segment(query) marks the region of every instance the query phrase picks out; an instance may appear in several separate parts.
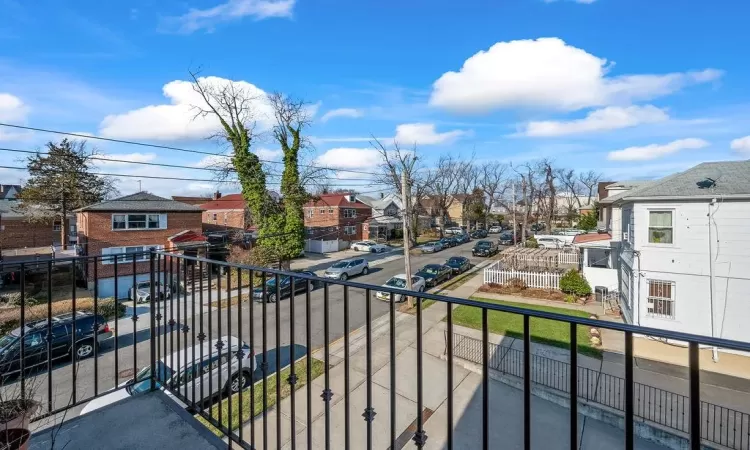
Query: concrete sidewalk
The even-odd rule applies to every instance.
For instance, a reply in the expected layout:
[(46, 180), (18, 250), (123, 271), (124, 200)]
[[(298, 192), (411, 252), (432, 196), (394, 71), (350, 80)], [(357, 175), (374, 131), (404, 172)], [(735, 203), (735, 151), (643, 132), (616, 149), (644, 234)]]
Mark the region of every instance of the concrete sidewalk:
[[(446, 308), (435, 305), (423, 311), (423, 384), (424, 428), (428, 437), (425, 448), (445, 448), (448, 423), (454, 429), (454, 448), (481, 448), (482, 390), (481, 376), (457, 365), (453, 366), (454, 382), (452, 387), (454, 402), (454, 415), (450, 423), (447, 416), (447, 363), (442, 357), (445, 347), (442, 319), (446, 314)], [(396, 412), (394, 433), (398, 442), (397, 448), (410, 448), (417, 414), (416, 316), (397, 312), (394, 330), (395, 355), (391, 355), (390, 322), (387, 315), (373, 322), (372, 333), (372, 405), (377, 415), (372, 423), (373, 448), (381, 449), (390, 448), (390, 398), (395, 393)], [(306, 409), (307, 386), (295, 392), (295, 415), (291, 414), (291, 396), (280, 403), (282, 438), (281, 447), (292, 449), (291, 425), (294, 420), (296, 435), (295, 447), (306, 448), (308, 421), (311, 427), (313, 448), (324, 448), (327, 438), (332, 448), (346, 448), (345, 433), (346, 402), (345, 397), (345, 362), (346, 350), (342, 339), (331, 345), (329, 382), (333, 395), (330, 404), (330, 435), (326, 437), (324, 403), (320, 397), (326, 380), (323, 375), (312, 382), (312, 416), (308, 419)], [(522, 447), (523, 401), (522, 392), (492, 379), (489, 384), (490, 410), (490, 441), (513, 449)], [(366, 424), (362, 416), (367, 406), (367, 368), (365, 331), (360, 329), (350, 335), (349, 356), (349, 398), (350, 440), (348, 448), (365, 448)], [(542, 449), (557, 448), (568, 439), (568, 409), (535, 397), (532, 401), (532, 447)], [(622, 445), (623, 431), (592, 419), (581, 416), (579, 420), (579, 436), (582, 449), (613, 448)], [(270, 410), (266, 417), (268, 429), (268, 448), (276, 448), (276, 410)], [(263, 421), (258, 417), (255, 422), (256, 446), (262, 446)], [(640, 449), (658, 449), (657, 445), (637, 439), (636, 447)], [(250, 437), (250, 425), (245, 423), (244, 436)], [(396, 386), (390, 384), (392, 368), (395, 372)], [(322, 349), (313, 355), (323, 360)]]

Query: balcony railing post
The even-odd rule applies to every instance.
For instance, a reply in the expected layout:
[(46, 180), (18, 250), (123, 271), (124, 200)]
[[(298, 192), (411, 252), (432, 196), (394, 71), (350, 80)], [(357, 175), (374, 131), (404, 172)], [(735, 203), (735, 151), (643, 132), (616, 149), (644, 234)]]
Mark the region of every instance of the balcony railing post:
[[(155, 276), (155, 250), (152, 246), (149, 251), (150, 283), (149, 303), (150, 307), (150, 359), (151, 375), (150, 390), (156, 390), (156, 378), (157, 374), (156, 363), (156, 349), (155, 345), (156, 327), (155, 325), (157, 310), (155, 298), (156, 297), (155, 286), (156, 281)], [(136, 296), (134, 292), (134, 297)]]
[(690, 428), (690, 448), (693, 450), (700, 450), (701, 446), (701, 414), (700, 391), (700, 374), (699, 345), (695, 342), (689, 342), (689, 370), (690, 414), (689, 418)]
[(634, 447), (634, 425), (633, 418), (634, 414), (633, 395), (633, 337), (632, 332), (627, 331), (625, 334), (625, 386), (626, 390), (625, 397), (625, 446), (626, 450), (632, 450)]
[(524, 345), (523, 364), (524, 398), (524, 448), (527, 450), (531, 449), (531, 359), (530, 318), (527, 314), (523, 316), (524, 328)]
[(578, 371), (577, 358), (578, 354), (577, 347), (577, 324), (571, 321), (570, 326), (570, 397), (570, 449), (578, 449)]

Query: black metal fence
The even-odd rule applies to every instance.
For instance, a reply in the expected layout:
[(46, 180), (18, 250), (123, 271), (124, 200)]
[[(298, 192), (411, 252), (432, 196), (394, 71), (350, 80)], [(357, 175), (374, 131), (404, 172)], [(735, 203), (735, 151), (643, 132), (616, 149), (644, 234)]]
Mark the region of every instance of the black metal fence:
[[(633, 381), (634, 409), (635, 417), (685, 433), (690, 432), (689, 413), (690, 400), (687, 396)], [(750, 449), (750, 415), (745, 413), (718, 405), (701, 401), (701, 436), (706, 443), (717, 444), (733, 449), (746, 450)], [(626, 408), (626, 380), (621, 377), (585, 367), (578, 367), (577, 384), (578, 398), (624, 412)], [(565, 394), (570, 394), (570, 364), (533, 353), (531, 359), (531, 382)], [(488, 342), (489, 352), (489, 367), (501, 373), (520, 378), (524, 377), (524, 352), (505, 345)], [(453, 344), (453, 356), (475, 363), (482, 364), (483, 341), (454, 331)]]
[[(124, 389), (131, 395), (158, 389), (168, 390), (209, 427), (242, 449), (298, 447), (297, 422), (304, 424), (307, 449), (313, 446), (313, 421), (323, 429), (314, 439), (327, 448), (401, 448), (407, 439), (421, 449), (428, 438), (424, 422), (431, 417), (424, 404), (425, 376), (423, 365), (423, 300), (434, 300), (446, 313), (447, 336), (445, 448), (454, 448), (454, 432), (453, 363), (456, 356), (451, 311), (455, 304), (481, 309), (482, 341), (471, 350), (482, 365), (481, 448), (490, 448), (489, 369), (501, 367), (523, 375), (523, 448), (531, 448), (531, 381), (553, 386), (573, 399), (592, 398), (624, 411), (626, 450), (634, 447), (633, 418), (657, 415), (690, 435), (691, 448), (699, 449), (701, 435), (712, 442), (744, 442), (745, 422), (740, 421), (739, 435), (715, 429), (718, 421), (691, 421), (689, 417), (726, 416), (731, 412), (700, 402), (699, 344), (750, 351), (750, 344), (600, 321), (419, 292), (408, 293), (415, 299), (416, 357), (416, 404), (413, 411), (398, 411), (415, 418), (411, 426), (399, 428), (397, 417), (397, 394), (400, 377), (396, 363), (396, 326), (397, 302), (404, 299), (404, 289), (320, 278), (313, 274), (252, 267), (158, 251), (70, 258), (67, 262), (86, 266), (87, 284), (93, 287), (86, 298), (66, 283), (71, 295), (63, 301), (52, 278), (54, 264), (65, 264), (64, 258), (46, 262), (46, 300), (32, 306), (26, 302), (24, 262), (19, 264), (20, 305), (3, 307), (0, 320), (7, 330), (0, 353), (1, 401), (15, 397), (34, 400), (41, 404), (33, 420), (53, 422), (107, 405), (111, 392)], [(530, 317), (568, 322), (571, 332), (571, 348), (576, 348), (576, 326), (611, 328), (625, 333), (625, 382), (604, 379), (577, 367), (577, 352), (571, 352), (569, 369), (551, 368), (528, 351), (505, 354), (490, 345), (488, 315), (493, 310), (523, 316), (525, 350), (530, 348)], [(644, 334), (689, 342), (690, 395), (660, 402), (670, 410), (647, 407), (658, 394), (633, 382), (633, 333)], [(373, 401), (373, 321), (377, 317), (389, 318), (388, 406), (376, 412)], [(350, 332), (363, 326), (365, 332), (365, 399), (363, 409), (354, 412), (350, 389)], [(343, 385), (333, 381), (331, 342), (343, 337), (343, 350), (334, 357), (344, 359)], [(569, 411), (569, 446), (578, 448), (578, 403), (573, 401)], [(343, 437), (333, 430), (333, 398), (343, 398)], [(112, 296), (127, 291), (132, 303), (100, 298)], [(282, 424), (282, 400), (295, 420)], [(373, 433), (373, 423), (387, 424), (388, 432)], [(605, 401), (602, 391), (593, 387), (612, 382)], [(322, 413), (314, 420), (314, 401), (322, 402)]]

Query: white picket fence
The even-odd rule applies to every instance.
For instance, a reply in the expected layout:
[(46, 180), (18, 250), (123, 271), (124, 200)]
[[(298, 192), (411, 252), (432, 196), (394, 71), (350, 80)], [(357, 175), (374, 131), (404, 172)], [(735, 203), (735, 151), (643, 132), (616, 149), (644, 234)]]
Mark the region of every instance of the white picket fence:
[(576, 250), (575, 252), (561, 252), (557, 254), (558, 264), (578, 264), (579, 260), (579, 254)]
[(496, 264), (484, 270), (484, 283), (505, 284), (515, 278), (523, 280), (528, 287), (547, 289), (559, 289), (559, 282), (561, 277), (561, 273), (549, 272), (536, 272), (509, 270), (504, 270), (497, 267)]

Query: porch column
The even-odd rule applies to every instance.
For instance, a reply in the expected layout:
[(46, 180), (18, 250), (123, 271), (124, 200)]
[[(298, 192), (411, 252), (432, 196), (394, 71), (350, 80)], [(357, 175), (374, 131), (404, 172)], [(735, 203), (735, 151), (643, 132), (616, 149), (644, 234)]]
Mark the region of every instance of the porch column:
[(584, 247), (583, 250), (583, 267), (589, 267), (588, 248)]

